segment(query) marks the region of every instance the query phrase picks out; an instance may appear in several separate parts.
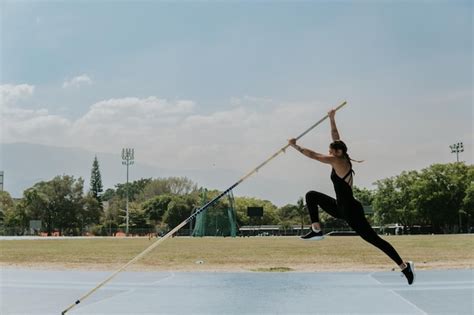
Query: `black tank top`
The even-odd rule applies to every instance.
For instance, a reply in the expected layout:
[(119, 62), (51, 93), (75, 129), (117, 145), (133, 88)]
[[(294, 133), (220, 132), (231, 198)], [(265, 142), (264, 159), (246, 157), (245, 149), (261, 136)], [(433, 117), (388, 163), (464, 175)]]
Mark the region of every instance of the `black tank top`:
[(338, 205), (342, 205), (348, 202), (352, 202), (355, 201), (353, 194), (352, 187), (344, 180), (349, 176), (353, 176), (351, 175), (355, 173), (354, 172), (351, 167), (349, 172), (342, 178), (338, 176), (333, 167), (331, 174), (331, 179), (333, 183), (336, 195), (336, 198)]

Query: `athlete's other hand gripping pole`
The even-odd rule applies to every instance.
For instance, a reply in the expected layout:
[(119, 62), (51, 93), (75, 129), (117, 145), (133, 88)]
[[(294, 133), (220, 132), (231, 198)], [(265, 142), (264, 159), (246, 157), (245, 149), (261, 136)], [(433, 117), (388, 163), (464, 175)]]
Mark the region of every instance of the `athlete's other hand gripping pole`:
[[(271, 160), (287, 149), (290, 144), (287, 144), (263, 162), (219, 195), (194, 212), (192, 215), (170, 231), (161, 238), (156, 241), (134, 258), (121, 267), (75, 302), (65, 309), (61, 314), (64, 315), (74, 307), (79, 304), (97, 290), (115, 277), (119, 273), (138, 260), (156, 247), (178, 231), (195, 217), (217, 201), (230, 191), (265, 165)], [(297, 140), (301, 138), (329, 117), (326, 115), (297, 137), (295, 139)], [(335, 108), (336, 112), (348, 103), (345, 101)]]

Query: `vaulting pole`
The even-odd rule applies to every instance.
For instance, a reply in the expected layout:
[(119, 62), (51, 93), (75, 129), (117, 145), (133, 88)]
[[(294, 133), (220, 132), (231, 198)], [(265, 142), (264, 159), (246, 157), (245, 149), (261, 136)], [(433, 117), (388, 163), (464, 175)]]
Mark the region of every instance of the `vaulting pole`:
[[(166, 234), (161, 238), (156, 241), (134, 258), (121, 267), (75, 302), (76, 303), (72, 304), (61, 313), (63, 315), (91, 295), (101, 287), (111, 280), (119, 273), (148, 253), (178, 231), (200, 213), (216, 202), (239, 184), (256, 172), (270, 161), (288, 148), (290, 144), (287, 144), (279, 150), (235, 183), (223, 192), (213, 199), (197, 210), (189, 217)], [(328, 114), (310, 127), (296, 138), (296, 140), (300, 139), (310, 131), (327, 119)], [(348, 103), (345, 101), (335, 109), (337, 111)]]

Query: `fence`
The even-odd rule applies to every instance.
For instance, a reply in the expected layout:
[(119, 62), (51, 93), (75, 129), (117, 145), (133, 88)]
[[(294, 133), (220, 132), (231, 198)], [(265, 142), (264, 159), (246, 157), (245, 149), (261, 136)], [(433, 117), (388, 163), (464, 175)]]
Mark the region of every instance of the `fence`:
[[(68, 230), (62, 231), (58, 230), (54, 230), (49, 234), (45, 230), (16, 227), (4, 227), (0, 226), (0, 236), (106, 236), (125, 237), (125, 229), (121, 227), (115, 227), (95, 226), (86, 228), (81, 231), (75, 230), (74, 231)], [(291, 226), (287, 227), (275, 225), (260, 225), (258, 226), (243, 226), (238, 229), (236, 237), (265, 236), (297, 236), (305, 234), (309, 231), (309, 225), (304, 226), (302, 230), (300, 225)], [(432, 230), (431, 226), (414, 226), (410, 228), (399, 226), (373, 226), (374, 230), (380, 235), (432, 234)], [(163, 227), (151, 227), (135, 228), (129, 230), (129, 236), (162, 236), (167, 233), (170, 229)], [(333, 232), (346, 232), (352, 230), (349, 228), (324, 227), (323, 229), (325, 234)], [(182, 228), (174, 236), (192, 236), (193, 230), (188, 228)], [(469, 233), (474, 233), (474, 228), (466, 232)], [(444, 234), (453, 234), (451, 233), (441, 233)]]

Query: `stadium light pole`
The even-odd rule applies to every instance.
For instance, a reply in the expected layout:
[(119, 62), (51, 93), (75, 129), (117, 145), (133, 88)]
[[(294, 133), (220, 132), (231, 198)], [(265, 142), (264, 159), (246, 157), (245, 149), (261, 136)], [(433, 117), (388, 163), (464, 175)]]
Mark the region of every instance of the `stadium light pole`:
[(452, 153), (456, 153), (457, 161), (458, 163), (459, 161), (459, 153), (465, 152), (464, 151), (463, 143), (462, 142), (458, 142), (458, 143), (451, 145), (450, 144), (451, 152)]
[(127, 171), (126, 172), (126, 234), (128, 237), (129, 233), (129, 166), (134, 164), (134, 149), (132, 148), (123, 148), (122, 151), (122, 164), (126, 166)]
[[(463, 143), (462, 142), (458, 142), (458, 143), (451, 145), (450, 144), (451, 152), (452, 153), (456, 153), (457, 162), (459, 162), (459, 153), (465, 152), (464, 151)], [(458, 211), (459, 228), (459, 232), (462, 232), (462, 223), (461, 214), (461, 210)]]

